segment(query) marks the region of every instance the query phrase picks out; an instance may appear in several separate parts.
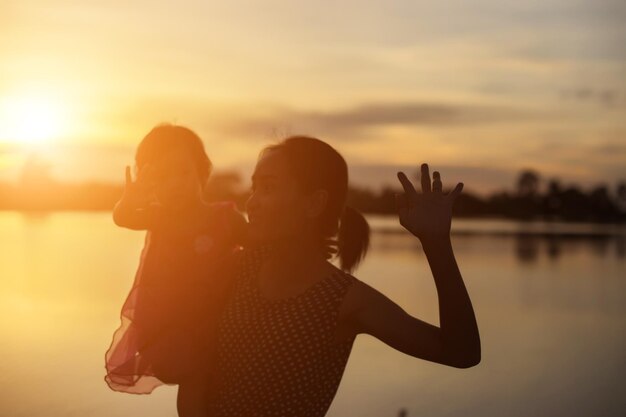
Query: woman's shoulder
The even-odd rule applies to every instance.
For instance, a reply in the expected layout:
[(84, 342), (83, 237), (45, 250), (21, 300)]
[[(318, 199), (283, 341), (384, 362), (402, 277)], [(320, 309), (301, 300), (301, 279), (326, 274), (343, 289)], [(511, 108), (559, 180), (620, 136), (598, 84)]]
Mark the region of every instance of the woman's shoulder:
[(340, 309), (340, 318), (346, 321), (350, 321), (362, 308), (368, 304), (368, 300), (372, 299), (373, 294), (378, 293), (375, 289), (366, 283), (349, 273), (337, 268), (337, 272), (342, 278), (347, 285), (347, 288), (344, 295)]
[(340, 303), (337, 317), (338, 325), (338, 332), (343, 336), (340, 340), (352, 340), (358, 334), (357, 317), (367, 303), (368, 293), (374, 289), (350, 273), (344, 271), (336, 267), (336, 275), (340, 277), (345, 285), (345, 290)]
[(353, 289), (362, 285), (366, 285), (353, 275), (341, 269), (329, 262), (328, 263), (330, 270), (330, 283), (338, 290), (342, 300), (342, 304), (345, 304), (348, 309), (352, 309), (356, 300), (352, 300), (358, 292)]
[(345, 271), (328, 261), (327, 262), (327, 266), (329, 270), (333, 275), (350, 284), (353, 284), (357, 282), (357, 281), (360, 282), (360, 280), (351, 274)]

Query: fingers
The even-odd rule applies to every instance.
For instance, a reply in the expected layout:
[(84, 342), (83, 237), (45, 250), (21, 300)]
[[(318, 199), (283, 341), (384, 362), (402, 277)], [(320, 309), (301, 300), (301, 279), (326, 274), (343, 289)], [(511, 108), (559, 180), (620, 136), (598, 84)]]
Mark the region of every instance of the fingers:
[(125, 183), (128, 187), (128, 185), (132, 184), (131, 168), (127, 165), (125, 168)]
[(458, 183), (455, 187), (447, 196), (451, 201), (453, 201), (460, 195), (464, 185), (463, 183)]
[(403, 172), (398, 172), (397, 176), (401, 183), (404, 189), (406, 198), (416, 200), (417, 198), (417, 193), (415, 189), (410, 181)]
[(421, 166), (421, 178), (422, 192), (425, 193), (430, 193), (431, 191), (431, 182), (428, 165), (424, 162)]
[(433, 187), (432, 191), (434, 192), (441, 193), (442, 191), (442, 183), (441, 179), (440, 174), (438, 171), (434, 171), (433, 174)]

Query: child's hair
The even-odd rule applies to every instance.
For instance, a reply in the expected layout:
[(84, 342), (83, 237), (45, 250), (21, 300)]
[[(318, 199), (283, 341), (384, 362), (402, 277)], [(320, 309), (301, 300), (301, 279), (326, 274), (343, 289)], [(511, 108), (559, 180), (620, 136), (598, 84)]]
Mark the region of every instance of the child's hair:
[(269, 151), (280, 150), (286, 154), (290, 168), (298, 184), (306, 191), (313, 191), (317, 189), (325, 189), (328, 193), (328, 199), (326, 207), (319, 220), (320, 241), (327, 253), (337, 252), (342, 270), (349, 272), (353, 271), (366, 254), (369, 246), (370, 227), (362, 214), (355, 209), (346, 205), (348, 182), (348, 169), (344, 158), (330, 145), (316, 138), (304, 136), (291, 136), (277, 144), (268, 146), (262, 150), (260, 156)]
[(183, 148), (187, 150), (191, 156), (193, 160), (202, 184), (206, 183), (212, 170), (212, 164), (206, 152), (202, 141), (198, 135), (188, 128), (181, 126), (168, 123), (163, 123), (154, 127), (142, 140), (138, 146), (135, 156), (135, 162), (137, 170), (141, 170), (144, 165), (148, 163), (153, 163), (158, 158), (166, 154), (172, 150)]

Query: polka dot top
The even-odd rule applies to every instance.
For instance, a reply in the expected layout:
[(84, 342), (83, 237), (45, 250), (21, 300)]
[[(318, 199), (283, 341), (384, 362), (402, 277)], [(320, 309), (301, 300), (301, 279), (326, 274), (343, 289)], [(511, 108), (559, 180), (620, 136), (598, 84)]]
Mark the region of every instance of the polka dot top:
[(259, 291), (256, 279), (258, 271), (269, 250), (268, 246), (254, 249), (244, 249), (239, 257), (232, 295), (226, 306), (218, 327), (217, 365), (219, 378), (210, 403), (211, 417), (253, 416), (308, 417), (324, 416), (333, 400), (342, 377), (354, 340), (354, 336), (338, 342), (334, 336), (339, 308), (347, 289), (356, 278), (339, 271), (335, 271), (297, 295), (276, 300), (266, 299)]

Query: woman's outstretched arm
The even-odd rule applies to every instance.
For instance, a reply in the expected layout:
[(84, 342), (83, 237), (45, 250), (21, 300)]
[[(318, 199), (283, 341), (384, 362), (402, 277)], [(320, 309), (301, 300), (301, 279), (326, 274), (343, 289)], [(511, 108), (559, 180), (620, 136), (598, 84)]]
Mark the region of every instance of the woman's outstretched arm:
[(418, 194), (411, 183), (403, 173), (397, 174), (406, 192), (398, 197), (398, 211), (400, 222), (406, 229), (420, 239), (436, 284), (439, 303), (440, 328), (411, 316), (395, 303), (378, 291), (359, 281), (349, 292), (342, 312), (348, 326), (354, 333), (366, 333), (374, 336), (394, 348), (412, 356), (458, 368), (467, 368), (477, 365), (481, 359), (480, 338), (473, 308), (454, 255), (450, 238), (451, 212), (454, 201), (461, 191), (462, 183), (448, 194), (443, 194), (441, 180), (438, 172), (434, 172), (434, 180), (432, 187), (427, 164), (422, 164), (422, 193)]

